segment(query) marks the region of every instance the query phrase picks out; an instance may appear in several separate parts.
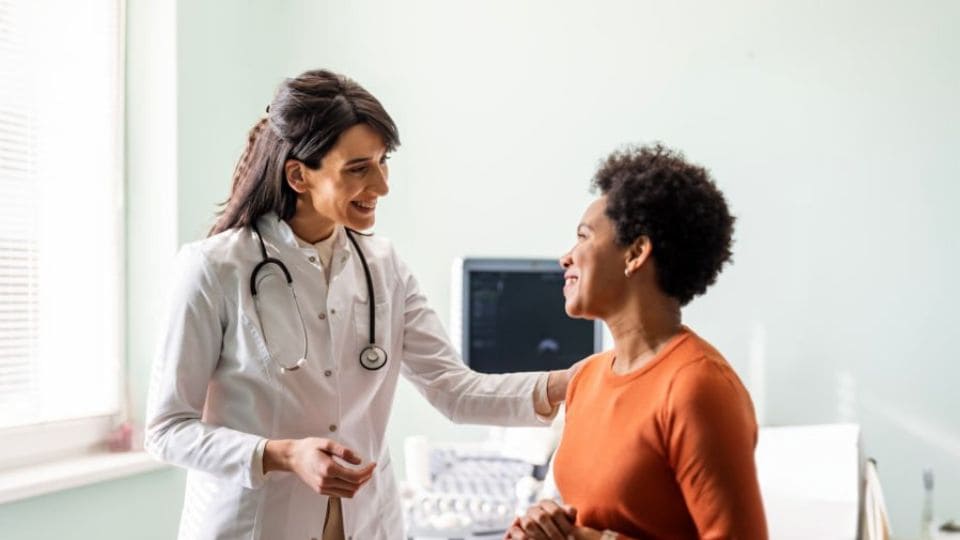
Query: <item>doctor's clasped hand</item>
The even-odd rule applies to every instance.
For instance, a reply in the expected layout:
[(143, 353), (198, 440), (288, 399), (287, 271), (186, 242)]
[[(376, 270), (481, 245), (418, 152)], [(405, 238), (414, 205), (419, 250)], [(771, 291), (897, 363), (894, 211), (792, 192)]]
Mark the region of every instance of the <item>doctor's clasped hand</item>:
[(265, 446), (263, 464), (264, 472), (279, 471), (289, 471), (295, 473), (303, 482), (317, 493), (330, 496), (352, 498), (357, 491), (369, 481), (376, 467), (376, 463), (370, 463), (360, 468), (349, 468), (337, 462), (336, 457), (352, 465), (359, 466), (363, 460), (353, 451), (329, 439), (314, 437), (297, 440), (269, 440)]

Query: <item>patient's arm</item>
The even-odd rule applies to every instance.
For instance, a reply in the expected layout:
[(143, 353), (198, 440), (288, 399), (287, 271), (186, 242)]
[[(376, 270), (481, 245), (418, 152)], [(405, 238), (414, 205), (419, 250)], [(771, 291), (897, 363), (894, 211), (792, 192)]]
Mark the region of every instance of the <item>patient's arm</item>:
[(668, 436), (669, 460), (701, 539), (739, 538), (767, 539), (767, 531), (754, 460), (754, 451), (757, 439), (757, 425), (748, 396), (731, 372), (711, 363), (693, 363), (679, 371), (674, 379), (665, 409), (664, 427)]

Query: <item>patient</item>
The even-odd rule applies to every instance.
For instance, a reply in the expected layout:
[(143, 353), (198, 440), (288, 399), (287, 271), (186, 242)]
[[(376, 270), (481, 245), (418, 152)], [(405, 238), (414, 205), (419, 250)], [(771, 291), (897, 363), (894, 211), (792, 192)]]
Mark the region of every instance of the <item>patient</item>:
[(554, 460), (555, 481), (565, 504), (542, 501), (513, 523), (506, 539), (672, 539), (705, 538), (766, 539), (767, 531), (754, 461), (758, 429), (751, 399), (735, 372), (716, 349), (681, 322), (681, 308), (708, 289), (731, 256), (733, 223), (724, 198), (704, 168), (687, 162), (681, 154), (658, 145), (614, 152), (602, 165), (592, 183), (603, 194), (588, 207), (577, 230), (577, 243), (560, 261), (566, 270), (564, 290), (566, 312), (572, 317), (604, 320), (611, 330), (615, 348), (589, 358), (568, 386), (565, 430)]

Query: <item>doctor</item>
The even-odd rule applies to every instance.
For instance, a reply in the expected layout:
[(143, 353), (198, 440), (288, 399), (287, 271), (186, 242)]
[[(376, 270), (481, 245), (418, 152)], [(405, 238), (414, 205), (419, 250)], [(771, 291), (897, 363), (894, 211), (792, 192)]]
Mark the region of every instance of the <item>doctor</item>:
[(399, 375), (406, 377), (431, 404), (454, 422), (533, 426), (552, 415), (564, 395), (571, 371), (497, 375), (476, 374), (463, 365), (412, 274), (386, 239), (359, 233), (374, 226), (377, 202), (389, 192), (387, 158), (399, 143), (397, 127), (378, 101), (351, 79), (320, 69), (283, 82), (265, 116), (253, 129), (236, 169), (230, 196), (209, 237), (181, 248), (171, 306), (153, 374), (147, 413), (146, 449), (159, 459), (189, 469), (179, 536), (183, 539), (397, 539), (404, 534), (399, 498), (384, 437)]

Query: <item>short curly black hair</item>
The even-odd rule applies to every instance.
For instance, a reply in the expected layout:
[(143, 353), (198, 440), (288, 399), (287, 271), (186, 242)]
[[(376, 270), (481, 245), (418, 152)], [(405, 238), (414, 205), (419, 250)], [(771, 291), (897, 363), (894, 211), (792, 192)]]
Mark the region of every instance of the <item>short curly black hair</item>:
[(604, 160), (593, 179), (593, 186), (607, 197), (606, 215), (614, 222), (617, 243), (622, 246), (630, 245), (641, 236), (648, 236), (653, 246), (653, 258), (657, 272), (658, 286), (684, 306), (714, 283), (723, 266), (732, 258), (732, 241), (735, 218), (730, 213), (724, 197), (705, 168), (686, 161), (683, 155), (658, 143), (651, 146), (629, 146), (614, 152)]

